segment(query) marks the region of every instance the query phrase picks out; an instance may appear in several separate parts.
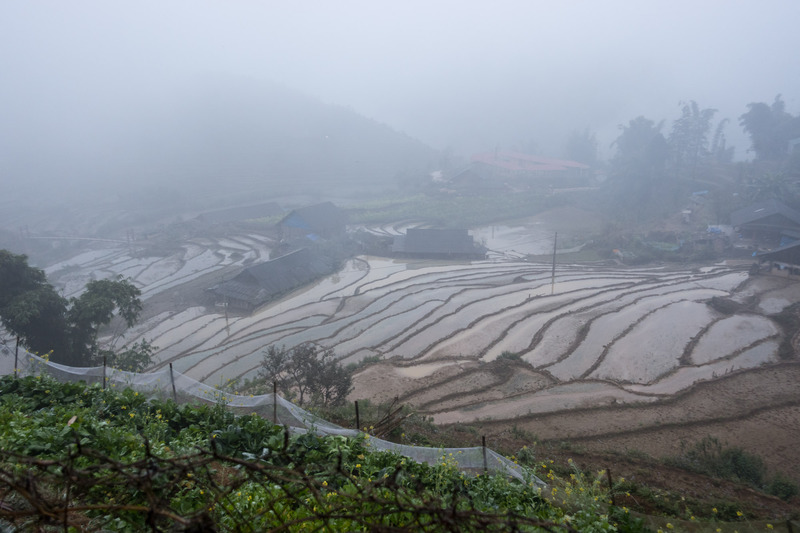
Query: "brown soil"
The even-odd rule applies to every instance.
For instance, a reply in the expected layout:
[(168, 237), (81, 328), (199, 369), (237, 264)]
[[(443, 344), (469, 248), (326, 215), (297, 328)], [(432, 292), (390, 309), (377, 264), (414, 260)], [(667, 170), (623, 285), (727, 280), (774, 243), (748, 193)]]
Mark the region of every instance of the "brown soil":
[[(679, 456), (683, 449), (706, 437), (714, 437), (727, 446), (738, 447), (763, 459), (771, 477), (779, 473), (800, 484), (800, 455), (796, 452), (800, 429), (800, 362), (794, 361), (731, 374), (709, 382), (700, 383), (675, 396), (652, 404), (611, 406), (569, 410), (473, 423), (468, 438), (478, 440), (477, 435), (485, 435), (492, 448), (510, 454), (527, 446), (544, 459), (552, 459), (566, 467), (567, 459), (572, 459), (584, 470), (611, 468), (615, 476), (683, 497), (697, 509), (703, 508), (709, 516), (711, 507), (738, 505), (750, 518), (767, 520), (784, 519), (800, 507), (800, 498), (788, 503), (738, 483), (720, 480), (665, 465), (661, 459)], [(497, 361), (491, 364), (458, 363), (443, 367), (427, 376), (415, 378), (387, 379), (394, 371), (391, 363), (372, 365), (357, 375), (355, 396), (381, 401), (397, 396), (408, 404), (417, 406), (422, 414), (432, 412), (459, 397), (493, 397), (518, 390), (520, 381), (511, 377), (523, 377), (528, 387), (543, 387), (549, 385), (540, 375), (513, 361)], [(465, 445), (462, 424), (441, 427), (437, 439), (452, 439), (451, 445)], [(659, 514), (667, 511), (647, 508), (653, 502), (629, 502), (631, 507)], [(468, 395), (458, 391), (471, 390)]]
[[(507, 455), (518, 453), (525, 445), (541, 460), (567, 476), (574, 464), (583, 472), (611, 469), (614, 479), (625, 478), (632, 487), (618, 492), (618, 503), (647, 514), (677, 516), (695, 514), (706, 519), (715, 518), (712, 508), (741, 510), (747, 520), (780, 521), (799, 517), (800, 497), (787, 502), (743, 484), (714, 478), (671, 466), (663, 460), (676, 457), (704, 437), (713, 437), (726, 446), (737, 447), (763, 458), (770, 477), (780, 473), (800, 484), (800, 456), (796, 452), (800, 429), (800, 361), (782, 364), (731, 374), (710, 382), (701, 383), (682, 393), (654, 404), (577, 409), (506, 419), (434, 427), (426, 437), (429, 442), (447, 446), (480, 445), (480, 436), (486, 436), (488, 446)], [(426, 377), (399, 381), (387, 379), (388, 364), (373, 365), (360, 374), (357, 390), (364, 393), (366, 384), (373, 386), (374, 398), (401, 396), (404, 388), (412, 385), (418, 395), (406, 396), (406, 401), (421, 398), (428, 407), (431, 397), (438, 395), (444, 403), (448, 401), (448, 387), (441, 386), (441, 382), (455, 382), (458, 374), (467, 374), (466, 380), (485, 387), (484, 395), (510, 374), (523, 375), (515, 362), (497, 362), (478, 371), (478, 366), (453, 364)], [(635, 487), (647, 487), (648, 495), (636, 494)]]

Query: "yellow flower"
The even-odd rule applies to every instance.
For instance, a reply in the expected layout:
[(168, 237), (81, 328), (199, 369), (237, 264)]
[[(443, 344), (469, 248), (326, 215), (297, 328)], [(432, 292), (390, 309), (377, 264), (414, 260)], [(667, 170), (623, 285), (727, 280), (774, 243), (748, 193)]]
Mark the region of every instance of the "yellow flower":
[(738, 512), (737, 510), (737, 517), (741, 517), (743, 516), (743, 512), (739, 510)]
[(669, 529), (673, 529), (674, 527), (671, 523), (667, 523), (666, 526)]
[(356, 463), (356, 468), (361, 468), (361, 464), (359, 462), (357, 465)]
[(328, 482), (327, 481), (323, 481), (322, 486), (328, 486)]
[(767, 529), (773, 530), (771, 529), (773, 529), (773, 525), (769, 523), (767, 524), (766, 525)]

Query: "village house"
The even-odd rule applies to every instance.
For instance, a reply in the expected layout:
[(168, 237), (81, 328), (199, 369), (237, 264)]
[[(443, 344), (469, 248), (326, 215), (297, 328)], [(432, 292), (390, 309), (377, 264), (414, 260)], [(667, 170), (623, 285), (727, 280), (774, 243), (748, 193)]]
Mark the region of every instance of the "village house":
[(334, 272), (336, 266), (333, 260), (308, 248), (301, 248), (278, 258), (246, 268), (234, 277), (208, 289), (214, 299), (214, 303), (228, 308), (247, 312), (251, 312), (265, 303), (319, 278)]
[(466, 229), (435, 229), (409, 228), (404, 235), (396, 236), (391, 249), (393, 255), (397, 257), (474, 260), (484, 259), (486, 255), (486, 249), (476, 244)]
[(758, 245), (768, 248), (773, 248), (787, 244), (800, 239), (800, 213), (777, 200), (772, 199), (752, 204), (730, 214), (732, 226), (739, 231), (742, 237), (751, 239)]
[(790, 276), (800, 276), (800, 240), (798, 240), (777, 248), (768, 252), (764, 252), (757, 254), (761, 269), (777, 275)]
[(586, 185), (591, 177), (590, 166), (572, 161), (549, 158), (507, 151), (486, 152), (472, 156), (472, 166), (476, 172), (488, 179), (495, 181), (534, 186), (571, 187)]
[(319, 204), (296, 209), (287, 214), (277, 225), (279, 239), (283, 241), (300, 240), (308, 240), (315, 242), (321, 239), (332, 239), (345, 235), (347, 218), (346, 213), (331, 202), (325, 202)]

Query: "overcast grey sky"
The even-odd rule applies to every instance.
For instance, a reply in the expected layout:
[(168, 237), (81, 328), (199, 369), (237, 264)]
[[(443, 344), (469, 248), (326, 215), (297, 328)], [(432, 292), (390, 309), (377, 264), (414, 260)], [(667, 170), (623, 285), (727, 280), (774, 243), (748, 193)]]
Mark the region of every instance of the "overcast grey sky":
[(458, 153), (536, 145), (540, 154), (557, 156), (570, 130), (589, 128), (599, 133), (601, 156), (609, 157), (617, 126), (639, 115), (670, 121), (679, 115), (679, 101), (694, 99), (703, 107), (719, 108), (718, 118), (730, 117), (728, 136), (742, 158), (747, 147), (736, 120), (753, 100), (769, 102), (781, 92), (791, 114), (799, 111), (800, 70), (798, 66), (800, 4), (797, 0), (543, 1), (406, 0), (400, 1), (167, 1), (7, 0), (0, 5), (0, 122), (0, 139), (15, 145), (43, 138), (65, 143), (80, 158), (81, 148), (97, 142), (96, 134), (124, 128), (127, 117), (211, 77), (242, 77), (277, 81), (327, 102), (343, 105), (438, 148), (451, 147)]

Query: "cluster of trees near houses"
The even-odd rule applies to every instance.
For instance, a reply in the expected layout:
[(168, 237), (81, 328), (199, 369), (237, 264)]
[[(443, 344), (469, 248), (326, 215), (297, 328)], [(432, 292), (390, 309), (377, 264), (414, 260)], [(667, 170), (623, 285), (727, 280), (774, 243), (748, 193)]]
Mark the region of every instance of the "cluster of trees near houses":
[[(703, 108), (694, 100), (680, 104), (680, 116), (673, 120), (668, 131), (664, 120), (656, 121), (640, 116), (620, 126), (620, 135), (611, 146), (616, 150), (608, 166), (609, 183), (606, 189), (609, 206), (624, 219), (633, 223), (672, 213), (686, 197), (686, 193), (700, 189), (711, 189), (719, 224), (732, 211), (750, 202), (775, 198), (796, 209), (800, 208), (800, 116), (788, 113), (782, 97), (778, 95), (771, 104), (760, 102), (747, 104), (747, 111), (739, 117), (739, 124), (750, 139), (753, 158), (748, 162), (734, 162), (734, 148), (727, 144), (725, 133), (729, 120), (725, 118), (715, 122), (717, 109)], [(589, 133), (573, 135), (567, 148), (574, 154), (587, 153), (586, 145), (594, 140)]]

